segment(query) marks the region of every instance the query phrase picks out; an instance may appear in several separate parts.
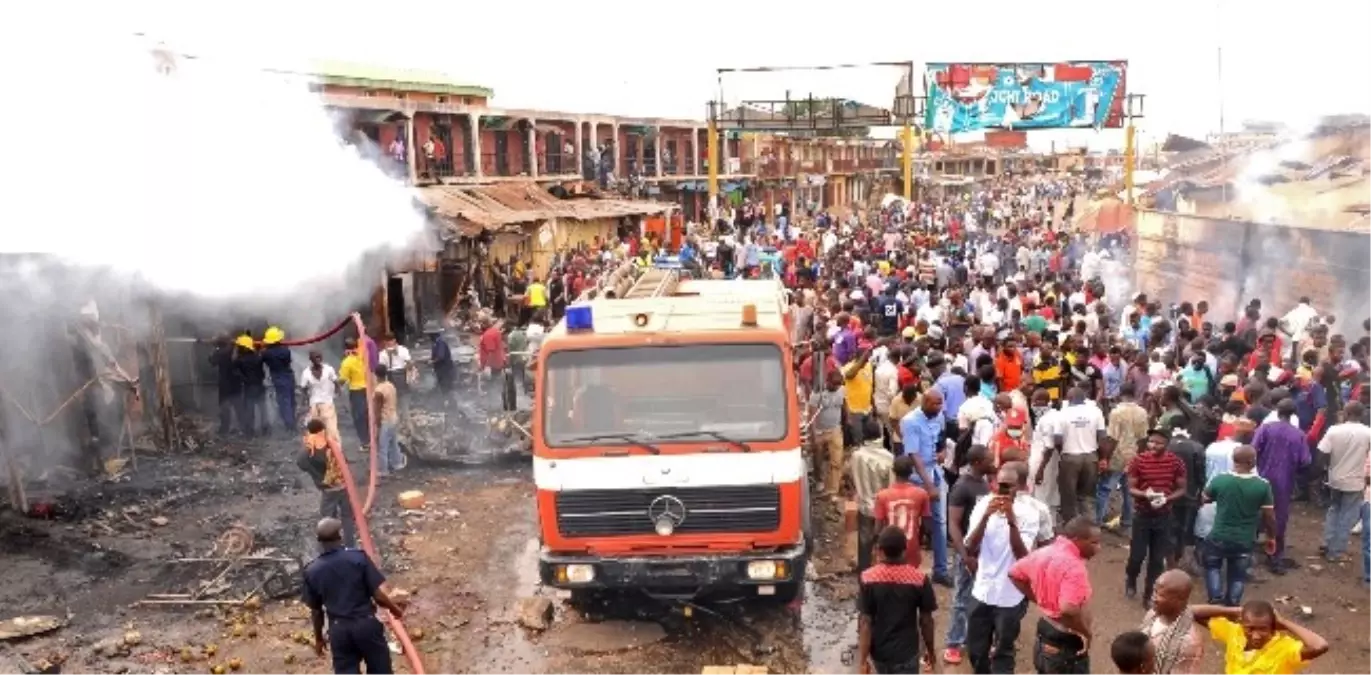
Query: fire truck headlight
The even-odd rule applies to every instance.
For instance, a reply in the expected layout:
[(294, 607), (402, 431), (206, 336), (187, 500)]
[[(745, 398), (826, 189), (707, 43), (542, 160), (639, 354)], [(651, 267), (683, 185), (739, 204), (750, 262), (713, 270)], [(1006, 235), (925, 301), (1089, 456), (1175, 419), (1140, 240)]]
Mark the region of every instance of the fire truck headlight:
[(747, 568), (747, 575), (750, 580), (773, 580), (783, 578), (786, 574), (786, 568), (784, 562), (766, 560), (749, 561)]
[(656, 534), (663, 537), (672, 535), (674, 532), (674, 525), (671, 519), (664, 516), (659, 518), (655, 522), (655, 530)]
[(592, 582), (595, 577), (595, 570), (593, 565), (583, 564), (572, 564), (563, 566), (559, 569), (559, 573), (560, 580), (566, 583), (582, 584)]

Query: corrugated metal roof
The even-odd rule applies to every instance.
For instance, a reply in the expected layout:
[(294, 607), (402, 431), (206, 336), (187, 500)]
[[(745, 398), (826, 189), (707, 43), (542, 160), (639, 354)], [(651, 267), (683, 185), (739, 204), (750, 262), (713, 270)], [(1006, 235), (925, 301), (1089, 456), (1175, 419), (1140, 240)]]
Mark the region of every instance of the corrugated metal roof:
[(506, 183), (480, 186), (429, 186), (417, 188), (418, 199), (436, 215), (449, 221), (460, 234), (470, 236), (485, 230), (496, 230), (511, 226), (556, 219), (589, 220), (627, 216), (659, 214), (673, 208), (674, 203), (585, 198), (560, 199), (535, 185), (524, 183)]

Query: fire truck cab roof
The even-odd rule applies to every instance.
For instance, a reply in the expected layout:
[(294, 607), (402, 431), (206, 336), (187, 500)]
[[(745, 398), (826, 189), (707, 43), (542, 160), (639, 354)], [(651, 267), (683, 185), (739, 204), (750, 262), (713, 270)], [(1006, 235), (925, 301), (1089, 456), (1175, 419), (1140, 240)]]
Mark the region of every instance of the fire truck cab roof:
[[(589, 334), (614, 335), (637, 333), (770, 329), (786, 331), (785, 314), (788, 309), (783, 286), (778, 281), (750, 280), (684, 280), (675, 287), (673, 294), (639, 298), (604, 298), (578, 304), (582, 308), (590, 308), (591, 327), (568, 331), (568, 321), (559, 322), (549, 334), (549, 338)], [(755, 326), (745, 322), (744, 306), (755, 306)], [(578, 305), (568, 308), (569, 315)]]

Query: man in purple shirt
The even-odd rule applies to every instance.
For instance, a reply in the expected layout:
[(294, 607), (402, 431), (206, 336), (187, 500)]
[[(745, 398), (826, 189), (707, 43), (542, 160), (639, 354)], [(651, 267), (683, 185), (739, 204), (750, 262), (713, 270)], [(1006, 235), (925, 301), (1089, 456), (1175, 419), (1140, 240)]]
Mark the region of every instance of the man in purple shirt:
[(1298, 470), (1312, 462), (1305, 434), (1288, 421), (1297, 413), (1293, 399), (1287, 398), (1280, 401), (1276, 408), (1278, 420), (1261, 424), (1251, 442), (1257, 453), (1258, 474), (1270, 483), (1272, 490), (1276, 523), (1276, 534), (1277, 548), (1270, 561), (1271, 571), (1276, 574), (1284, 574), (1293, 562), (1284, 558), (1286, 528), (1290, 513), (1290, 507)]
[(376, 367), (379, 363), (379, 345), (370, 336), (363, 334), (363, 342), (368, 358), (368, 364), (369, 372), (374, 372)]
[(851, 316), (845, 312), (837, 315), (833, 321), (839, 329), (834, 342), (833, 355), (840, 365), (845, 365), (857, 355), (857, 335), (851, 325)]

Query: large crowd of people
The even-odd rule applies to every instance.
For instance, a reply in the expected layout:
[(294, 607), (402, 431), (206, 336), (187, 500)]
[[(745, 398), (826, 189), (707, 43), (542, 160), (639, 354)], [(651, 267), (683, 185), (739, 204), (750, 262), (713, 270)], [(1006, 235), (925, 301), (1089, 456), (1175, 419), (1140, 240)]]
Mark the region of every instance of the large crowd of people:
[[(1015, 673), (1016, 645), (1030, 603), (1039, 607), (1030, 660), (1039, 672), (1086, 673), (1101, 637), (1120, 672), (1196, 673), (1207, 642), (1218, 643), (1228, 673), (1292, 673), (1330, 648), (1324, 639), (1245, 591), (1256, 567), (1281, 576), (1300, 566), (1287, 552), (1286, 537), (1293, 502), (1313, 502), (1327, 509), (1320, 556), (1346, 562), (1351, 535), (1367, 529), (1371, 436), (1367, 415), (1371, 319), (1353, 336), (1305, 299), (1294, 308), (1273, 308), (1252, 297), (1240, 317), (1214, 316), (1205, 301), (1164, 304), (1130, 288), (1131, 243), (1126, 233), (1100, 237), (1073, 231), (1073, 198), (1095, 187), (1077, 179), (1010, 176), (972, 188), (840, 212), (745, 202), (723, 210), (707, 236), (690, 235), (671, 254), (687, 273), (708, 278), (779, 277), (790, 290), (792, 336), (815, 488), (839, 506), (852, 499), (858, 512), (859, 660), (864, 672), (912, 672), (968, 661), (975, 673)], [(624, 236), (559, 254), (545, 280), (512, 262), (481, 334), (477, 361), (492, 372), (513, 366), (512, 354), (535, 354), (545, 327), (626, 261), (648, 268), (670, 247), (655, 237)], [(1138, 630), (1111, 637), (1093, 633), (1091, 559), (1104, 532), (1129, 540), (1123, 592), (1140, 603)], [(1370, 536), (1362, 535), (1361, 580), (1371, 582)], [(950, 609), (939, 609), (933, 585), (952, 588)], [(933, 617), (946, 616), (940, 651)]]
[[(1111, 637), (1110, 655), (1123, 672), (1194, 673), (1207, 641), (1219, 644), (1229, 673), (1293, 672), (1329, 649), (1324, 639), (1277, 612), (1267, 600), (1246, 597), (1246, 584), (1257, 564), (1280, 576), (1300, 566), (1287, 554), (1286, 535), (1293, 501), (1312, 501), (1328, 508), (1320, 555), (1343, 562), (1352, 533), (1368, 527), (1368, 328), (1350, 336), (1306, 300), (1282, 313), (1253, 298), (1241, 317), (1212, 316), (1205, 301), (1165, 305), (1141, 292), (1128, 298), (1128, 235), (1099, 238), (1074, 232), (1060, 204), (1093, 187), (1072, 179), (1005, 177), (974, 189), (839, 214), (747, 204), (726, 211), (717, 228), (724, 237), (684, 245), (681, 264), (714, 277), (776, 276), (790, 288), (797, 370), (806, 407), (814, 485), (837, 504), (852, 498), (858, 511), (860, 662), (864, 672), (910, 672), (968, 660), (976, 673), (1014, 672), (1015, 646), (1029, 603), (1038, 605), (1031, 659), (1038, 672), (1089, 673), (1096, 637), (1091, 620), (1092, 579), (1085, 562), (1099, 549), (1102, 530), (1130, 540), (1124, 593), (1140, 603), (1139, 632)], [(938, 609), (933, 584), (953, 588), (950, 610)], [(947, 620), (939, 654), (932, 616), (941, 611)], [(1364, 535), (1361, 580), (1371, 578)], [(1192, 604), (1195, 584), (1208, 604)]]

